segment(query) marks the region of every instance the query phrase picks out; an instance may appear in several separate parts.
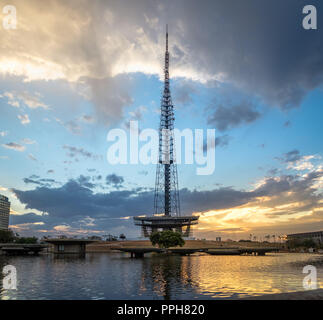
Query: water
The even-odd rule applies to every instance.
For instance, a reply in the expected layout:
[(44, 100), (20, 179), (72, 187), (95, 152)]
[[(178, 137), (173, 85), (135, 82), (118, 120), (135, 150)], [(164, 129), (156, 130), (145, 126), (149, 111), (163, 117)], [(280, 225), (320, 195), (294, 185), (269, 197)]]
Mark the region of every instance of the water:
[(317, 268), (318, 284), (319, 288), (323, 283), (323, 255), (287, 253), (275, 254), (269, 254), (265, 256), (214, 256), (206, 255), (180, 256), (150, 255), (142, 259), (130, 259), (127, 253), (88, 253), (84, 258), (68, 257), (55, 257), (51, 255), (6, 257), (0, 255), (0, 270), (7, 264), (15, 265), (17, 272), (17, 290), (5, 290), (0, 286), (0, 299), (213, 299), (236, 298), (266, 294), (296, 291), (303, 291), (303, 279), (306, 275), (302, 273), (303, 267), (309, 264), (313, 265)]

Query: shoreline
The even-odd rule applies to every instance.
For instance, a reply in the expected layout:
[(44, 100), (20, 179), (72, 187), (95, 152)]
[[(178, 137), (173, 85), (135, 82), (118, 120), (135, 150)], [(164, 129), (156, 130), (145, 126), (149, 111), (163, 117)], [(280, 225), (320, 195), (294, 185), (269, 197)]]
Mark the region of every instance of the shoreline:
[[(277, 243), (248, 242), (229, 242), (225, 241), (221, 242), (213, 240), (186, 240), (184, 245), (181, 249), (221, 249), (225, 250), (227, 249), (250, 248), (272, 248), (274, 247), (280, 250), (284, 250), (283, 244)], [(118, 247), (137, 248), (154, 248), (149, 240), (127, 240), (123, 241), (111, 241), (113, 242), (100, 241), (87, 245), (86, 252), (110, 252), (117, 249)]]

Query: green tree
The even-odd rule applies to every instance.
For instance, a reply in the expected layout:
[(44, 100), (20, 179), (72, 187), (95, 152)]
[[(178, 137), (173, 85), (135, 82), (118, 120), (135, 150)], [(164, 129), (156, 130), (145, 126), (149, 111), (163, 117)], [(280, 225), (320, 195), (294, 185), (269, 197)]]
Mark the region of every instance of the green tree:
[(126, 238), (126, 237), (122, 232), (119, 237), (121, 240), (125, 240)]
[(150, 240), (153, 246), (158, 245), (159, 248), (163, 248), (167, 249), (170, 247), (183, 246), (185, 243), (181, 233), (172, 231), (170, 230), (163, 230), (165, 231), (157, 232), (153, 232), (150, 237)]
[(0, 243), (9, 243), (14, 241), (15, 237), (15, 236), (12, 230), (8, 229), (10, 230), (0, 230)]
[(38, 242), (38, 238), (36, 237), (18, 237), (20, 238), (16, 238), (15, 242), (21, 244), (36, 244)]

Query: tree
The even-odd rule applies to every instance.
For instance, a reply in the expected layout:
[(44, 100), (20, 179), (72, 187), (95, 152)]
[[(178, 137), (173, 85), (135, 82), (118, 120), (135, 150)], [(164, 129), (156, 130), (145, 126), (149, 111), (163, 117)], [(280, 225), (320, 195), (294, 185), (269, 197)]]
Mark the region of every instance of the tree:
[(38, 243), (38, 238), (36, 237), (18, 237), (20, 238), (16, 238), (15, 242), (21, 244), (34, 244)]
[(184, 239), (182, 238), (182, 234), (178, 232), (176, 232), (169, 230), (163, 230), (165, 231), (157, 232), (153, 232), (150, 237), (150, 240), (153, 246), (157, 245), (161, 248), (163, 248), (167, 249), (170, 247), (174, 247), (178, 246), (182, 247), (185, 243)]
[(121, 233), (119, 237), (121, 240), (125, 240), (126, 238), (126, 237), (123, 233), (122, 234)]
[(13, 231), (9, 229), (10, 230), (0, 230), (0, 242), (3, 243), (9, 243), (14, 241), (15, 237)]
[(276, 242), (275, 237), (276, 239), (276, 235), (272, 235), (273, 240), (274, 238), (274, 244)]

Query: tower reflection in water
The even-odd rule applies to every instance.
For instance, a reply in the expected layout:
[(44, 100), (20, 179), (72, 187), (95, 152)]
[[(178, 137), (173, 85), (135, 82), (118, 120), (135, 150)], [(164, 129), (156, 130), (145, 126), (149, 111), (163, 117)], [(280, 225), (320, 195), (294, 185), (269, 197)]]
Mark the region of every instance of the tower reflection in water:
[(142, 270), (140, 286), (140, 291), (149, 291), (167, 300), (184, 298), (186, 290), (191, 292), (193, 288), (197, 289), (197, 286), (192, 279), (192, 267), (191, 262), (194, 257), (184, 257), (173, 255), (166, 255), (160, 254), (156, 255), (152, 254), (150, 258), (142, 260)]

